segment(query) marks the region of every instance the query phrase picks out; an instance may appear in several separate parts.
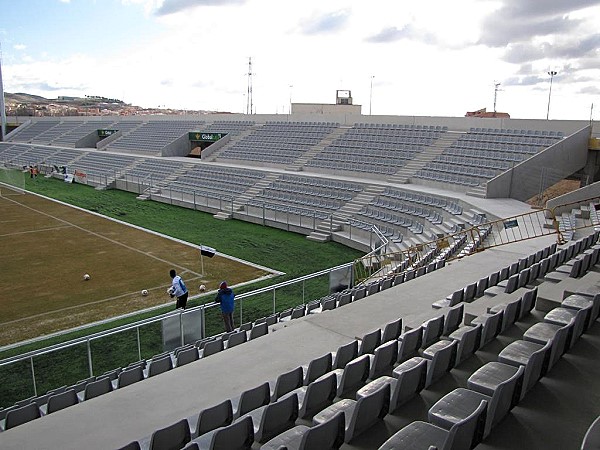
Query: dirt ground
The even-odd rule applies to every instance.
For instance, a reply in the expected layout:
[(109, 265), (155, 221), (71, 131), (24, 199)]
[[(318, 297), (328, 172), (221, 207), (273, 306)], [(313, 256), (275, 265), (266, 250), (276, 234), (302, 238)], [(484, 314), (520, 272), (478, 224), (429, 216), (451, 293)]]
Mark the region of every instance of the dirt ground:
[(545, 203), (549, 200), (560, 196), (567, 193), (571, 192), (580, 188), (580, 180), (570, 180), (566, 179), (561, 181), (550, 187), (543, 192), (541, 197), (537, 195), (528, 200), (527, 203), (534, 207), (544, 207)]
[[(93, 214), (28, 194), (0, 197), (0, 325), (0, 346), (159, 305), (175, 303), (165, 292), (170, 284), (169, 270), (174, 267), (185, 281), (191, 296), (199, 293), (198, 286), (203, 283), (210, 290), (216, 289), (220, 280), (227, 279), (231, 285), (266, 276), (266, 271), (217, 255), (212, 258), (203, 257), (204, 274), (202, 270), (199, 252), (196, 247), (106, 219)], [(87, 273), (91, 278), (86, 282), (82, 276)], [(144, 289), (149, 291), (147, 297), (140, 294)]]

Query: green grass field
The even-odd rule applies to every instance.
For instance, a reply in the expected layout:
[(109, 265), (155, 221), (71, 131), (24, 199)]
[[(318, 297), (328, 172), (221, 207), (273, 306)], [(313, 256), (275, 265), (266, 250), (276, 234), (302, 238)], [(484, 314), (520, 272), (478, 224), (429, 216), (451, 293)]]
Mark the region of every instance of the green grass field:
[[(301, 235), (235, 220), (221, 221), (215, 219), (209, 214), (156, 202), (137, 200), (135, 194), (115, 190), (99, 191), (87, 186), (66, 183), (53, 179), (38, 178), (34, 181), (26, 179), (26, 189), (129, 223), (195, 244), (208, 245), (223, 253), (283, 272), (283, 276), (238, 289), (239, 293), (277, 282), (294, 278), (354, 260), (362, 253), (336, 243), (316, 243)], [(78, 345), (53, 354), (37, 357), (34, 362), (38, 383), (38, 394), (58, 386), (73, 383), (88, 376), (85, 345)], [(103, 342), (95, 342), (94, 374), (123, 365), (138, 359), (136, 336), (122, 332), (117, 338), (105, 338)], [(25, 362), (0, 369), (0, 377), (5, 381), (0, 388), (0, 406), (7, 406), (32, 394), (29, 363)], [(65, 341), (110, 327), (120, 325), (165, 312), (174, 308), (171, 304), (164, 308), (83, 331), (68, 333), (62, 336), (0, 353), (2, 358)], [(150, 324), (139, 331), (143, 358), (147, 358), (162, 351), (159, 324)], [(272, 294), (268, 293), (244, 305), (244, 319), (253, 320), (272, 312)], [(302, 303), (302, 289), (297, 286), (278, 293), (277, 309), (281, 310)], [(304, 287), (305, 299), (317, 298), (327, 293), (327, 279), (323, 278), (307, 283)], [(207, 334), (213, 334), (223, 330), (218, 314), (212, 314), (207, 320)]]
[[(250, 282), (270, 274), (266, 270), (218, 255), (201, 264), (199, 252), (196, 247), (124, 224), (35, 195), (0, 196), (0, 241), (3, 251), (0, 255), (0, 265), (4, 268), (0, 273), (0, 346), (14, 343), (160, 305), (174, 304), (165, 291), (170, 284), (169, 269), (175, 267), (188, 285), (191, 295), (198, 294), (198, 285), (203, 284), (213, 291), (226, 276), (231, 285)], [(82, 274), (90, 274), (92, 279), (84, 280)], [(15, 293), (24, 293), (15, 301)], [(143, 289), (149, 292), (145, 297), (141, 293)]]

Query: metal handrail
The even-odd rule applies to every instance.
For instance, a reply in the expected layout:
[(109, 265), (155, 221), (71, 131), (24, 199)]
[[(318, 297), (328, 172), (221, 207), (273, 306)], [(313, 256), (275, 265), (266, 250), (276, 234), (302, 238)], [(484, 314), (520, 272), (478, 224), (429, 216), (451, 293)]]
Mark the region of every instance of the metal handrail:
[[(135, 329), (145, 325), (161, 321), (170, 317), (179, 316), (204, 309), (208, 309), (219, 306), (215, 303), (204, 303), (204, 304), (185, 310), (172, 311), (150, 318), (140, 320), (133, 323), (119, 326), (111, 329), (98, 332), (78, 338), (73, 339), (66, 342), (56, 344), (40, 349), (13, 356), (0, 361), (1, 366), (63, 349), (122, 332)], [(236, 295), (236, 299), (242, 302), (255, 296), (300, 283), (307, 280), (321, 276), (339, 269), (344, 269), (352, 266), (353, 262), (350, 262), (290, 280), (254, 290), (249, 292)], [(209, 296), (206, 294), (189, 297), (195, 299), (204, 296)]]

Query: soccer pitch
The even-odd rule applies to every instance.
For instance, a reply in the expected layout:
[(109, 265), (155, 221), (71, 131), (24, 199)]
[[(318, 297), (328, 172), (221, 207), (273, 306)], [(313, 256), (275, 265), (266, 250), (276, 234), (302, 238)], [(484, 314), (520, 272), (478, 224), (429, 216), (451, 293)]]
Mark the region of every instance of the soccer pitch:
[[(220, 280), (225, 279), (232, 285), (250, 281), (271, 275), (266, 269), (217, 255), (213, 258), (204, 258), (202, 265), (198, 247), (162, 236), (32, 194), (8, 195), (11, 191), (3, 187), (0, 199), (0, 304), (0, 346), (25, 340), (156, 306), (175, 303), (165, 292), (170, 283), (169, 269), (175, 268), (185, 281), (192, 296), (197, 294), (199, 284), (205, 284), (208, 290), (216, 289)], [(140, 294), (143, 289), (149, 290), (147, 297)], [(90, 273), (90, 280), (85, 281), (83, 276)]]

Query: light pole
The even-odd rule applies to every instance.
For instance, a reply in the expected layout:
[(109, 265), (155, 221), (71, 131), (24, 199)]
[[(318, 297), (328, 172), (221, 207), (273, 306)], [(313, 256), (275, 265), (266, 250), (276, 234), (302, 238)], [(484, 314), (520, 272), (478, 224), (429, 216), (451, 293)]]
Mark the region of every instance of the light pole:
[(496, 117), (496, 112), (497, 94), (499, 90), (500, 92), (499, 86), (502, 84), (499, 82), (494, 82), (494, 102), (493, 117)]
[(289, 95), (289, 114), (291, 114), (292, 110), (292, 93), (293, 85), (289, 85), (289, 90), (290, 88)]
[(546, 120), (550, 119), (549, 118), (550, 102), (551, 98), (552, 86), (553, 78), (556, 74), (557, 76), (557, 71), (551, 70), (553, 71), (548, 71), (548, 75), (550, 75), (550, 80), (549, 95), (548, 100), (547, 115)]
[(371, 75), (370, 84), (370, 89), (369, 108), (369, 115), (371, 115), (372, 109), (372, 99), (373, 83), (374, 75)]

